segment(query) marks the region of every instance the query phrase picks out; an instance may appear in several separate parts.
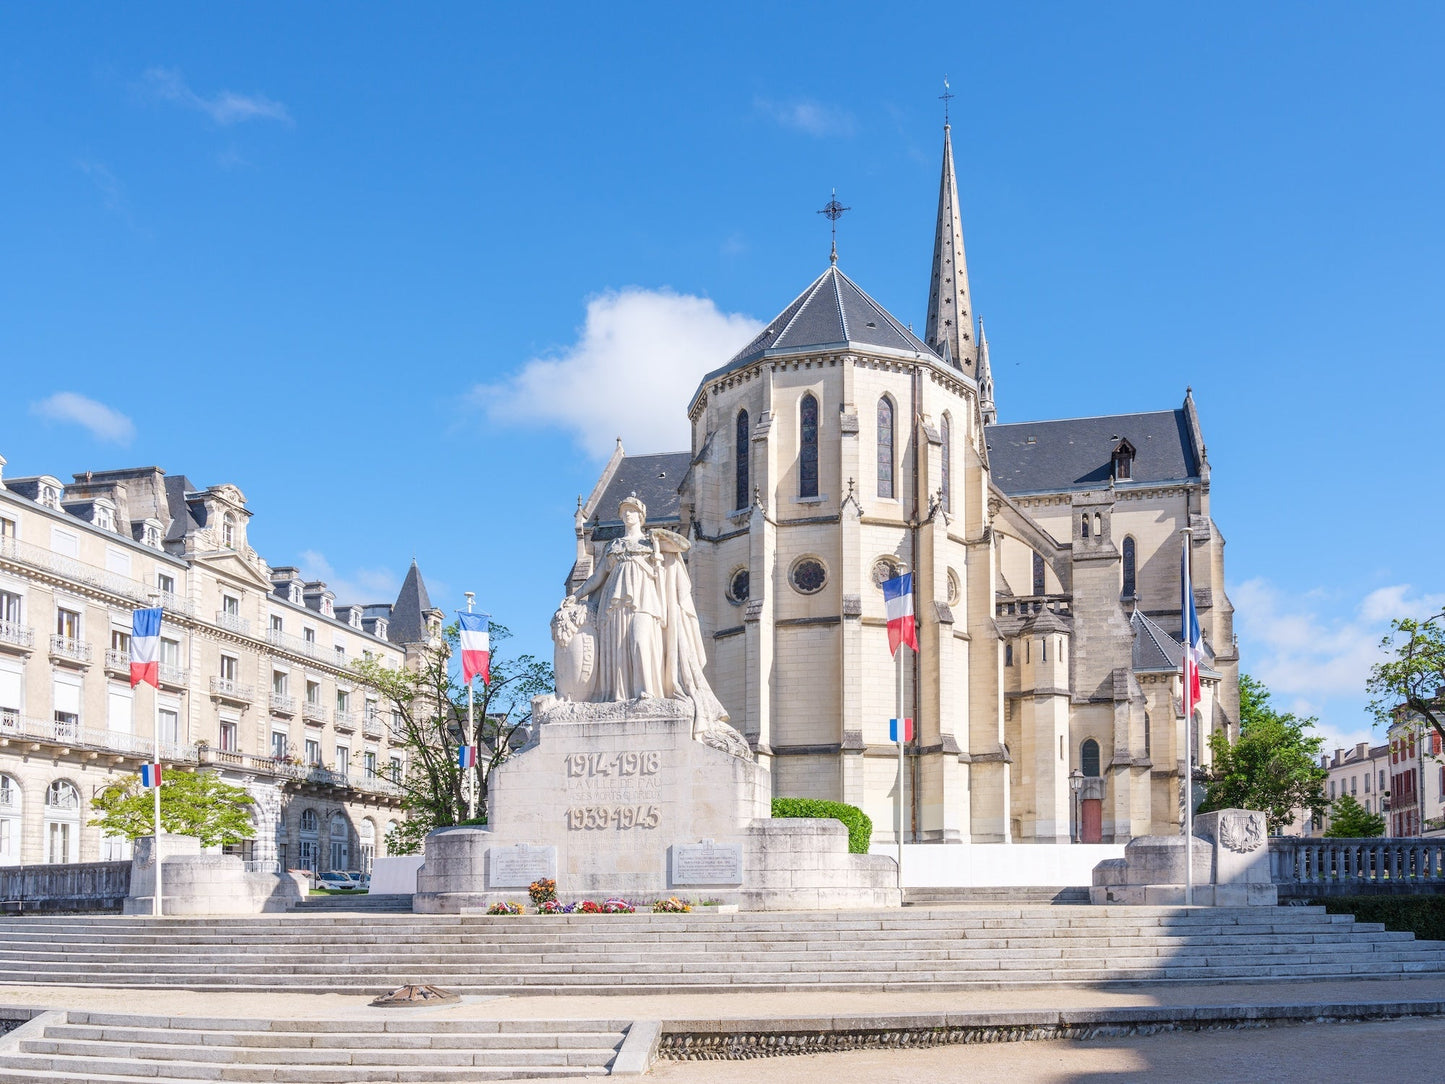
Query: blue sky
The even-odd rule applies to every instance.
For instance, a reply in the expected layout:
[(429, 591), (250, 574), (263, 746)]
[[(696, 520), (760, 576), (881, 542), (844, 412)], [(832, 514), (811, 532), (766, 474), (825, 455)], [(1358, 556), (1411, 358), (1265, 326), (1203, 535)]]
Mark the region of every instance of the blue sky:
[(1370, 736), (1361, 683), (1388, 617), (1440, 608), (1439, 319), (1445, 276), (1445, 97), (1439, 63), (1445, 9), (1428, 4), (782, 5), (381, 6), (22, 4), (0, 6), (0, 366), (7, 405), (0, 443), (11, 476), (154, 463), (199, 483), (237, 482), (253, 508), (252, 541), (273, 564), (297, 563), (337, 584), (345, 602), (390, 598), (415, 553), (439, 605), (455, 608), (467, 589), (539, 654), (572, 552), (571, 511), (616, 435), (634, 452), (685, 446), (685, 401), (697, 378), (827, 266), (828, 223), (815, 213), (834, 186), (851, 211), (839, 224), (840, 266), (903, 321), (924, 322), (941, 138), (941, 80), (952, 78), (954, 135), (975, 305), (988, 323), (1002, 421), (1172, 408), (1193, 385), (1207, 438), (1245, 666), (1343, 743)]

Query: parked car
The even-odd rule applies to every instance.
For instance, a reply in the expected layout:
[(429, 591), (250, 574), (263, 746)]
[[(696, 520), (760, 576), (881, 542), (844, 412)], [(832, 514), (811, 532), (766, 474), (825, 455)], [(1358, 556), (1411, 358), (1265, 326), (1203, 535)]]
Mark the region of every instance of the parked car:
[(318, 887), (334, 890), (358, 890), (363, 887), (359, 879), (359, 875), (354, 876), (350, 871), (336, 871), (332, 870), (317, 875)]

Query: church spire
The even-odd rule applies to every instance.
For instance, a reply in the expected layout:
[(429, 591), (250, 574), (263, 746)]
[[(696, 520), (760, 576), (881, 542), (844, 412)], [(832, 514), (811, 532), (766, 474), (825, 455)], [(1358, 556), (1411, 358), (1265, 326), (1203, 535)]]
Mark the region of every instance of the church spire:
[(977, 378), (979, 390), (979, 401), (983, 424), (988, 425), (997, 423), (997, 413), (994, 401), (994, 386), (991, 370), (988, 342), (982, 318), (979, 317), (979, 330)]
[(978, 349), (974, 340), (969, 285), (950, 132), (950, 127), (946, 122), (944, 132), (944, 150), (925, 340), (931, 348), (942, 355), (946, 345), (956, 365), (969, 375), (974, 375)]

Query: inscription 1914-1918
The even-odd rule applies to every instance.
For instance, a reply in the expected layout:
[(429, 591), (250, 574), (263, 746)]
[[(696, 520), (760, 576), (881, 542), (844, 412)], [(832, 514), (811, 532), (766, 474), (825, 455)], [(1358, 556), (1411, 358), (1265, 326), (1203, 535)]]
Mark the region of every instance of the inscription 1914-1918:
[(660, 768), (661, 754), (657, 751), (624, 751), (615, 753), (572, 753), (565, 757), (566, 772), (569, 779), (608, 777), (648, 776), (657, 774)]

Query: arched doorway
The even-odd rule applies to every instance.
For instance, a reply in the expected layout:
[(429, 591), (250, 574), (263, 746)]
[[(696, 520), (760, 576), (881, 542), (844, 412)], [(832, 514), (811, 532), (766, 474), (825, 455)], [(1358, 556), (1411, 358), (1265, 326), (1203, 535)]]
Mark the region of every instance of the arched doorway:
[[(1098, 796), (1102, 791), (1097, 784), (1090, 786), (1087, 782), (1080, 801), (1080, 815), (1079, 838), (1082, 844), (1102, 843), (1102, 797)], [(1096, 740), (1089, 738), (1082, 743), (1080, 749), (1080, 770), (1086, 780), (1099, 779), (1101, 775), (1100, 748)]]

